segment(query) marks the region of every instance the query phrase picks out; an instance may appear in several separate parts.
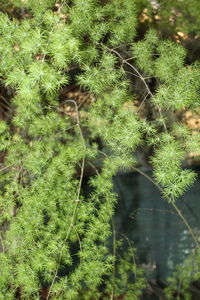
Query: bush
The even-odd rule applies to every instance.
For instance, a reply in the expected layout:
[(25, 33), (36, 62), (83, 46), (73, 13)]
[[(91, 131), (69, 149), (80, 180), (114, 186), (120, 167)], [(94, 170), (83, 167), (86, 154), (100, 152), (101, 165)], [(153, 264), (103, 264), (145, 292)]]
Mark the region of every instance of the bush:
[[(127, 299), (139, 299), (144, 283), (141, 271), (130, 259), (131, 246), (126, 257), (117, 260), (115, 251), (110, 251), (109, 244), (113, 234), (110, 224), (114, 214), (117, 198), (112, 189), (112, 178), (120, 169), (137, 168), (137, 158), (134, 153), (141, 144), (153, 152), (151, 159), (154, 172), (154, 182), (163, 192), (163, 196), (176, 208), (175, 200), (195, 181), (195, 173), (181, 169), (181, 163), (193, 142), (193, 152), (198, 145), (200, 134), (194, 135), (179, 121), (172, 117), (175, 111), (199, 109), (199, 64), (187, 66), (184, 61), (186, 54), (184, 49), (170, 41), (162, 40), (155, 31), (149, 30), (141, 41), (134, 42), (136, 31), (136, 8), (133, 0), (114, 1), (78, 0), (57, 2), (53, 0), (29, 1), (12, 0), (5, 4), (4, 11), (0, 15), (0, 46), (1, 62), (0, 67), (1, 83), (7, 96), (3, 101), (6, 106), (6, 117), (0, 122), (1, 148), (4, 161), (1, 171), (0, 217), (2, 250), (0, 254), (1, 273), (0, 282), (0, 299), (40, 299), (42, 290), (46, 289), (46, 299), (96, 299), (100, 297), (109, 298), (126, 294)], [(90, 105), (61, 97), (66, 87), (73, 83), (82, 88), (88, 98), (91, 94), (94, 100)], [(93, 191), (87, 199), (82, 192), (82, 181), (87, 163), (97, 171), (90, 181)], [(102, 162), (101, 171), (95, 169), (93, 162), (101, 157)], [(138, 107), (132, 103), (142, 95), (138, 88), (142, 84), (143, 96)], [(130, 282), (128, 273), (136, 273), (135, 279)], [(154, 88), (150, 89), (148, 80), (155, 80)], [(148, 108), (148, 113), (141, 109), (144, 103)], [(126, 106), (131, 101), (133, 110)], [(125, 290), (125, 285), (129, 286), (129, 291)], [(103, 144), (103, 148), (99, 145), (98, 140)], [(199, 244), (194, 235), (195, 244)]]

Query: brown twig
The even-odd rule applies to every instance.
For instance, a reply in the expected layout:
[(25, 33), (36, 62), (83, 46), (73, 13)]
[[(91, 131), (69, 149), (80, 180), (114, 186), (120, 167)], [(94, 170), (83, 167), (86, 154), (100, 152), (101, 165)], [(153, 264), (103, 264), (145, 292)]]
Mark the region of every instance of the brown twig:
[[(140, 78), (145, 86), (148, 93), (148, 95), (150, 95), (153, 99), (153, 95), (147, 83), (146, 82), (145, 77), (143, 77), (141, 73), (138, 70), (138, 69), (131, 64), (118, 53), (114, 48), (112, 49), (110, 49), (108, 48), (109, 51), (114, 53), (121, 59), (122, 63), (122, 65), (125, 64), (132, 68), (132, 70), (137, 74), (131, 74), (133, 75)], [(165, 122), (164, 122), (161, 109), (157, 103), (157, 105), (160, 116), (163, 121), (163, 123), (162, 121), (165, 130), (167, 133), (167, 128)], [(145, 99), (146, 100), (147, 96)], [(143, 101), (144, 103), (144, 100)]]

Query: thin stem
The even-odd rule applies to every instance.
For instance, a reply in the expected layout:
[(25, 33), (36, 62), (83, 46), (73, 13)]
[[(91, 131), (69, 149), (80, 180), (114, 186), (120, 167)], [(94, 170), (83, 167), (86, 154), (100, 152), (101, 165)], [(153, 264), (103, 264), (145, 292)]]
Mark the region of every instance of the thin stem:
[[(133, 263), (136, 269), (136, 264), (134, 249), (129, 238), (124, 234), (120, 232), (116, 232), (123, 237), (127, 242), (129, 246), (130, 250), (131, 249), (133, 257)], [(135, 271), (134, 275), (135, 277), (135, 281), (137, 279), (137, 275)]]
[[(107, 49), (111, 52), (114, 52), (121, 60), (122, 61), (122, 65), (125, 64), (129, 66), (136, 74), (132, 74), (135, 76), (140, 78), (145, 86), (149, 95), (153, 98), (153, 95), (148, 85), (145, 80), (145, 76), (144, 78), (141, 73), (138, 70), (138, 69), (128, 62), (126, 58), (125, 60), (115, 49), (109, 49), (109, 48)], [(163, 118), (161, 108), (157, 105), (160, 116), (163, 121), (163, 123), (162, 121), (165, 130), (167, 133), (167, 128)], [(126, 72), (128, 72), (127, 70)]]
[[(131, 73), (133, 72), (125, 71), (135, 76), (140, 78), (146, 87), (147, 93), (145, 97), (142, 101), (138, 109), (138, 111), (139, 111), (142, 105), (148, 96), (149, 94), (153, 99), (153, 95), (149, 87), (141, 73), (138, 71), (136, 67), (135, 67), (126, 60), (114, 49), (108, 49), (112, 52), (113, 52), (121, 59), (122, 63), (127, 65), (137, 74)], [(177, 212), (188, 229), (192, 236), (197, 246), (199, 247), (198, 241), (197, 240), (190, 226), (187, 221), (181, 213), (180, 211), (173, 201), (170, 201), (172, 200), (168, 198), (168, 201), (171, 202), (174, 208)], [(139, 172), (146, 177), (154, 184), (158, 187), (161, 192), (162, 192), (162, 190), (160, 186), (147, 175), (141, 171)], [(163, 118), (161, 108), (157, 105), (160, 116), (163, 121), (163, 123), (162, 121), (165, 130), (167, 133), (167, 128)], [(139, 171), (139, 169), (137, 170)]]
[[(150, 94), (150, 95), (153, 99), (153, 95), (150, 89), (149, 88), (148, 84), (146, 83), (145, 79), (141, 74), (133, 65), (128, 62), (124, 60), (124, 63), (131, 67), (139, 76), (142, 81), (144, 84), (147, 90), (148, 94)], [(162, 120), (163, 118), (162, 114), (161, 109), (157, 103), (158, 110), (161, 117)], [(165, 130), (167, 133), (167, 130), (165, 122), (164, 121), (162, 122)]]
[(2, 247), (2, 252), (5, 253), (5, 248), (2, 236), (2, 234), (0, 234), (0, 239)]
[(113, 254), (114, 260), (112, 272), (112, 285), (111, 298), (109, 299), (113, 300), (114, 296), (114, 291), (115, 275), (115, 265), (116, 249), (116, 233), (113, 220), (112, 221), (113, 237)]
[(104, 152), (100, 150), (98, 150), (98, 152), (105, 156), (107, 159), (108, 157), (108, 155)]
[[(79, 242), (80, 252), (82, 253), (83, 252), (82, 248), (82, 244), (78, 233), (75, 227), (73, 227), (73, 228), (75, 232)], [(82, 256), (80, 259), (81, 261)]]
[(89, 161), (87, 161), (87, 164), (91, 166), (93, 168), (97, 175), (99, 175), (99, 171), (98, 170), (94, 165), (95, 164), (93, 164)]
[(161, 213), (166, 213), (177, 216), (177, 213), (173, 212), (175, 211), (166, 210), (168, 209), (163, 209), (147, 208), (140, 208), (136, 209), (133, 211), (132, 212), (129, 216), (130, 218), (134, 219), (136, 215), (140, 213), (140, 211), (156, 212)]
[(174, 208), (175, 209), (182, 220), (184, 224), (185, 224), (189, 231), (198, 249), (200, 246), (198, 240), (195, 235), (191, 227), (181, 212), (173, 201), (170, 201), (170, 202)]
[[(76, 101), (72, 99), (68, 99), (70, 100), (66, 100), (63, 104), (67, 102), (70, 102), (74, 104), (76, 110), (77, 124), (83, 144), (84, 149), (84, 153), (81, 166), (81, 171), (80, 178), (77, 191), (77, 195), (75, 201), (76, 202), (75, 205), (72, 216), (70, 224), (66, 234), (65, 241), (67, 241), (73, 228), (77, 213), (78, 207), (80, 200), (81, 185), (82, 185), (84, 169), (85, 165), (85, 154), (86, 146), (85, 141), (80, 124), (80, 120), (79, 116), (78, 107)], [(53, 279), (50, 287), (48, 293), (46, 300), (48, 300), (51, 294), (52, 289), (54, 284), (57, 277), (58, 272), (64, 249), (64, 244), (61, 249), (59, 257), (58, 262)]]
[(128, 61), (133, 59), (137, 57), (135, 56), (133, 57), (131, 57), (124, 60), (127, 61)]
[[(200, 246), (198, 240), (193, 231), (191, 227), (181, 212), (177, 206), (174, 202), (174, 199), (169, 198), (171, 197), (166, 196), (166, 197), (168, 201), (173, 207), (182, 220), (185, 225), (189, 231), (195, 243), (197, 248), (199, 248)], [(163, 193), (163, 189), (149, 176), (145, 173), (139, 169), (135, 167), (133, 167), (131, 168), (138, 172), (145, 177), (151, 182)]]
[(139, 106), (137, 112), (139, 112), (139, 110), (140, 110), (142, 106), (149, 94), (149, 92), (147, 92), (145, 96)]
[(19, 162), (16, 162), (10, 165), (2, 168), (1, 167), (0, 171), (3, 171), (9, 168), (18, 163)]
[(126, 44), (122, 44), (115, 47), (112, 49), (117, 49), (122, 47), (131, 45), (131, 43), (124, 43)]
[(125, 72), (134, 76), (140, 79), (140, 76), (137, 75), (132, 72), (125, 70)]
[(7, 109), (11, 112), (12, 112), (12, 111), (9, 106), (5, 105), (2, 101), (1, 106), (2, 106)]
[(11, 113), (12, 111), (11, 107), (10, 109), (10, 104), (7, 100), (6, 98), (1, 95), (0, 98), (4, 100), (3, 101), (8, 105), (6, 105), (2, 102), (1, 101), (1, 105), (8, 109)]
[(88, 93), (83, 99), (81, 102), (80, 104), (79, 102), (78, 109), (84, 104), (84, 103), (90, 95)]

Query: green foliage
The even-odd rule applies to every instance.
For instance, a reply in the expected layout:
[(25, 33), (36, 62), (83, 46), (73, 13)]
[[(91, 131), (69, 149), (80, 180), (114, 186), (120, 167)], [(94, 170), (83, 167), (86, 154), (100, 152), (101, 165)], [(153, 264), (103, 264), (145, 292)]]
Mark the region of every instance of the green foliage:
[[(194, 109), (199, 103), (199, 68), (198, 63), (189, 67), (184, 65), (185, 49), (171, 42), (160, 40), (155, 31), (150, 30), (142, 41), (133, 42), (136, 32), (136, 1), (129, 0), (121, 1), (74, 0), (57, 2), (52, 0), (30, 1), (9, 0), (9, 4), (19, 13), (0, 13), (0, 52), (1, 60), (0, 69), (1, 83), (12, 96), (10, 100), (13, 110), (11, 116), (0, 123), (1, 144), (0, 149), (5, 156), (4, 163), (0, 177), (1, 192), (0, 197), (1, 250), (0, 257), (0, 299), (16, 299), (18, 293), (22, 299), (40, 299), (42, 289), (47, 287), (48, 299), (96, 299), (123, 295), (128, 299), (139, 299), (144, 285), (141, 270), (132, 263), (135, 253), (131, 247), (120, 260), (110, 250), (108, 245), (112, 236), (111, 221), (114, 214), (117, 198), (112, 189), (112, 177), (121, 169), (131, 168), (138, 162), (134, 154), (138, 146), (152, 147), (154, 153), (151, 159), (156, 182), (162, 186), (164, 195), (168, 201), (174, 201), (193, 183), (195, 176), (193, 172), (180, 168), (185, 152), (198, 148), (199, 134), (194, 136), (179, 124), (171, 121), (169, 115), (178, 109)], [(127, 109), (125, 103), (133, 99), (133, 89), (136, 94), (137, 90), (128, 80), (124, 66), (127, 62), (116, 49), (116, 45), (133, 43), (130, 49), (136, 59), (129, 65), (143, 84), (155, 113), (153, 120), (142, 119), (139, 113), (140, 107), (136, 110)], [(73, 98), (63, 102), (60, 91), (73, 81), (94, 96), (95, 102), (88, 108), (80, 107)], [(100, 173), (96, 168), (96, 174), (89, 179), (92, 191), (87, 198), (81, 190), (86, 162), (91, 164), (100, 155), (104, 157)], [(156, 82), (155, 93), (150, 92), (144, 74), (155, 78)], [(94, 140), (102, 140), (106, 153), (100, 151)], [(68, 105), (72, 111), (64, 111), (63, 105)], [(116, 269), (116, 278), (113, 282), (113, 269)], [(134, 273), (138, 279), (132, 280)], [(73, 69), (77, 70), (75, 77), (73, 73)]]
[(148, 33), (149, 34), (146, 34), (143, 40), (138, 42), (135, 44), (134, 44), (132, 48), (133, 54), (136, 58), (138, 67), (140, 68), (150, 75), (154, 73), (154, 59), (153, 59), (156, 54), (157, 47), (159, 42), (159, 39), (157, 34), (156, 31), (150, 29)]
[[(130, 243), (127, 247), (127, 251), (121, 249), (123, 244), (122, 240), (118, 240), (115, 245), (116, 259), (113, 271), (113, 275), (111, 279), (107, 284), (107, 290), (112, 290), (113, 296), (116, 297), (122, 297), (126, 300), (133, 300), (138, 299), (141, 295), (142, 291), (145, 286), (145, 283), (143, 275), (143, 270), (136, 265), (136, 261), (135, 250)], [(119, 254), (120, 248), (123, 253), (122, 255)]]
[(185, 189), (192, 185), (195, 179), (196, 175), (194, 172), (187, 170), (181, 170), (181, 161), (183, 158), (184, 153), (181, 148), (178, 142), (174, 140), (171, 136), (164, 134), (161, 140), (161, 144), (160, 148), (156, 151), (155, 155), (152, 159), (153, 166), (155, 170), (154, 174), (156, 181), (164, 187), (164, 195), (172, 200), (181, 196)]
[(10, 144), (10, 135), (9, 133), (7, 124), (3, 121), (0, 121), (0, 130), (1, 140), (0, 151), (5, 150)]
[(175, 294), (176, 300), (181, 299), (182, 295), (184, 295), (184, 299), (189, 300), (191, 299), (190, 286), (191, 282), (195, 282), (199, 281), (200, 277), (200, 253), (199, 249), (189, 255), (188, 257), (182, 265), (178, 266), (176, 271), (171, 278), (168, 279), (169, 285), (165, 290), (165, 292), (167, 299), (171, 300)]
[[(158, 8), (158, 13), (161, 17), (161, 21), (160, 24), (161, 28), (165, 30), (165, 31), (172, 32), (176, 30), (178, 31), (182, 31), (187, 33), (191, 36), (198, 35), (200, 31), (199, 30), (199, 16), (198, 12), (200, 8), (200, 4), (198, 0), (188, 1), (177, 1), (169, 0), (171, 1), (162, 0), (158, 0), (159, 7)], [(165, 25), (167, 24), (168, 26)]]
[[(152, 103), (159, 113), (160, 123), (164, 127), (165, 133), (159, 134), (155, 137), (150, 136), (149, 143), (156, 148), (155, 154), (152, 159), (154, 171), (154, 176), (156, 180), (163, 188), (163, 195), (172, 201), (182, 195), (185, 190), (194, 182), (196, 176), (193, 172), (186, 170), (182, 170), (181, 163), (184, 159), (185, 151), (189, 145), (190, 141), (194, 139), (194, 144), (198, 142), (198, 134), (194, 136), (190, 135), (189, 131), (184, 131), (183, 125), (178, 126), (178, 124), (174, 123), (176, 130), (172, 132), (170, 126), (166, 127), (167, 118), (174, 110), (187, 109), (193, 109), (199, 105), (199, 83), (200, 73), (198, 65), (186, 66), (184, 64), (185, 50), (179, 45), (177, 45), (170, 41), (163, 41), (158, 39), (155, 31), (149, 30), (145, 36), (144, 40), (140, 41), (132, 46), (132, 50), (136, 60), (137, 65), (148, 75), (157, 78), (156, 90), (154, 96), (151, 92), (152, 98)], [(179, 130), (178, 136), (179, 140), (177, 141), (177, 131)], [(146, 58), (149, 63), (145, 64)], [(141, 49), (147, 49), (144, 51)]]

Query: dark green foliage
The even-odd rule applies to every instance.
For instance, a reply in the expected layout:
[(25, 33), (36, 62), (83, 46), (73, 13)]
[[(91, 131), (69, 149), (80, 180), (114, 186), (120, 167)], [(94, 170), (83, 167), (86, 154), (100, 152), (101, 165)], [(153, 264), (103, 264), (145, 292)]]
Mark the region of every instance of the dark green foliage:
[(176, 299), (180, 299), (184, 294), (184, 299), (188, 300), (192, 299), (191, 293), (190, 292), (190, 288), (191, 282), (198, 282), (198, 281), (200, 277), (200, 254), (199, 249), (195, 251), (188, 256), (188, 257), (183, 264), (184, 265), (178, 266), (176, 271), (171, 278), (168, 279), (169, 284), (168, 288), (165, 289), (166, 298), (170, 300), (174, 297), (172, 296), (177, 294)]
[[(139, 145), (153, 148), (155, 153), (151, 159), (156, 182), (162, 186), (164, 196), (173, 203), (194, 181), (195, 173), (181, 169), (181, 163), (190, 145), (198, 146), (199, 135), (193, 136), (178, 123), (170, 121), (169, 115), (176, 109), (192, 109), (198, 106), (199, 68), (197, 64), (188, 67), (184, 65), (185, 49), (169, 41), (162, 41), (153, 30), (149, 31), (142, 41), (134, 43), (136, 28), (135, 2), (131, 0), (119, 1), (76, 0), (57, 3), (53, 1), (23, 1), (13, 0), (8, 3), (18, 9), (21, 18), (14, 17), (12, 12), (9, 17), (6, 13), (0, 13), (0, 49), (1, 61), (0, 68), (1, 84), (12, 93), (11, 105), (13, 110), (10, 118), (0, 122), (1, 145), (0, 150), (5, 152), (4, 166), (1, 171), (0, 218), (1, 229), (0, 278), (0, 299), (16, 299), (17, 295), (22, 299), (40, 299), (41, 288), (47, 288), (47, 299), (97, 299), (101, 296), (105, 299), (121, 295), (129, 299), (138, 299), (145, 284), (140, 271), (132, 261), (135, 253), (130, 246), (125, 257), (117, 260), (115, 254), (110, 252), (108, 245), (112, 236), (111, 221), (114, 214), (117, 198), (112, 189), (112, 177), (121, 169), (130, 168), (137, 163), (134, 153)], [(155, 111), (154, 120), (141, 119), (140, 112), (127, 109), (124, 103), (133, 98), (130, 83), (127, 78), (124, 66), (127, 62), (114, 47), (127, 43), (132, 44), (130, 48), (135, 58), (130, 66), (141, 82)], [(62, 103), (60, 96), (61, 89), (72, 81), (94, 95), (95, 102), (86, 109), (78, 107), (76, 102), (73, 98)], [(90, 181), (93, 191), (87, 199), (81, 191), (85, 166), (87, 162), (91, 163), (100, 155), (104, 157), (101, 172), (97, 171)], [(156, 86), (154, 95), (149, 89), (143, 73), (156, 79)], [(106, 153), (99, 151), (98, 146), (93, 141), (99, 137), (106, 148)], [(64, 104), (71, 107), (73, 113), (64, 113), (62, 108)], [(78, 70), (76, 77), (70, 73), (74, 68)], [(114, 267), (117, 271), (116, 280), (113, 276)], [(85, 113), (85, 117), (81, 117), (81, 113)]]
[[(155, 151), (155, 155), (152, 159), (154, 170), (155, 180), (164, 187), (164, 195), (173, 199), (181, 196), (183, 192), (195, 180), (195, 173), (181, 170), (181, 161), (184, 159), (185, 151), (183, 144), (186, 140), (191, 139), (189, 132), (184, 136), (179, 136), (179, 141), (176, 140), (176, 132), (178, 125), (174, 124), (176, 130), (172, 133), (166, 117), (173, 113), (173, 111), (187, 108), (192, 109), (199, 106), (199, 80), (200, 76), (198, 65), (188, 66), (184, 65), (185, 50), (181, 46), (177, 45), (170, 41), (160, 41), (154, 31), (150, 30), (146, 35), (143, 41), (136, 43), (132, 48), (133, 53), (136, 58), (136, 62), (140, 68), (144, 70), (148, 76), (148, 74), (156, 78), (157, 80), (155, 95), (148, 91), (152, 97), (152, 102), (155, 108), (159, 111), (160, 122), (164, 129), (165, 133), (158, 134), (155, 139), (150, 138), (150, 144), (159, 149)], [(148, 59), (148, 63), (145, 66), (145, 55)], [(198, 142), (198, 134), (193, 137)]]

